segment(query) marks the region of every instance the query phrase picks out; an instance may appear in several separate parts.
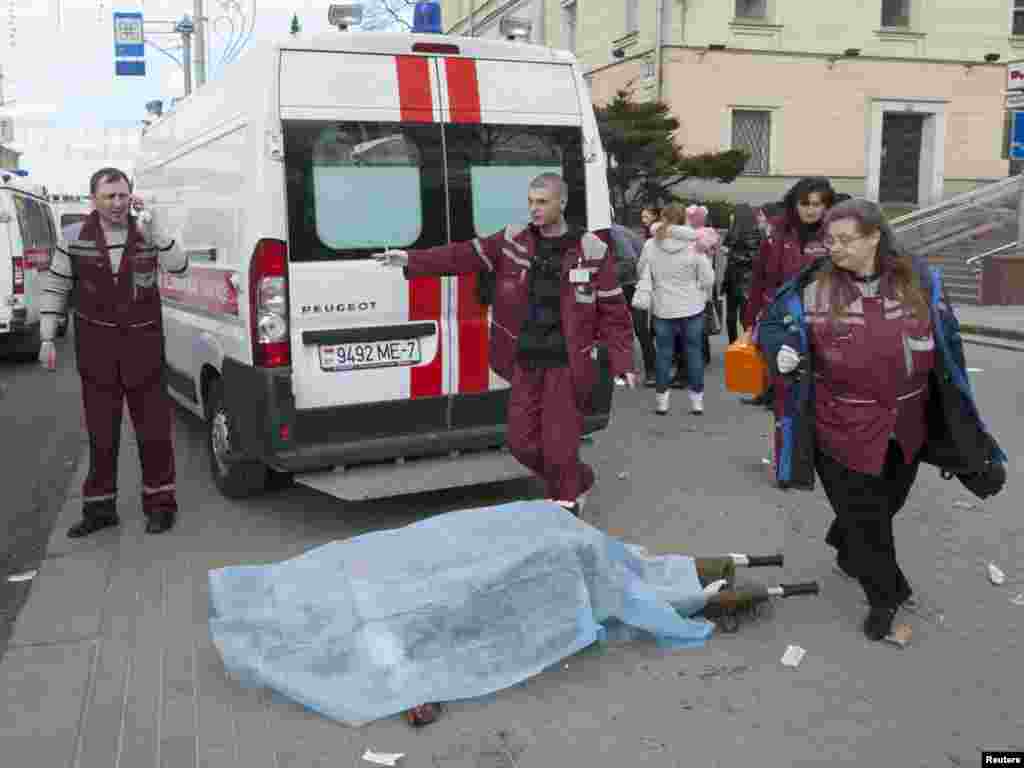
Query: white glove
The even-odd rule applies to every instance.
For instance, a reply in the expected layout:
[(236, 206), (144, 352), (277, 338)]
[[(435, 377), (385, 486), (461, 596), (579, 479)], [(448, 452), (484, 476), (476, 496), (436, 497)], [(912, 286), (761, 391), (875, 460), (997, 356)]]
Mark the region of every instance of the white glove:
[(41, 344), (38, 359), (43, 368), (49, 371), (56, 371), (56, 349), (53, 340), (43, 340)]
[(404, 267), (408, 265), (409, 259), (407, 251), (396, 249), (389, 249), (381, 253), (374, 254), (374, 258), (380, 266), (389, 267)]
[(777, 367), (780, 373), (787, 374), (796, 369), (799, 363), (800, 357), (796, 351), (787, 345), (783, 345), (780, 349), (777, 355)]

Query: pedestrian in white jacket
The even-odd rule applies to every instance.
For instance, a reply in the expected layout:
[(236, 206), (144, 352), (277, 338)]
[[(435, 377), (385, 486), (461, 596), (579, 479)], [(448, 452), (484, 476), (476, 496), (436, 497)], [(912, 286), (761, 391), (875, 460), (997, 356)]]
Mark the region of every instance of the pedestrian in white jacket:
[(686, 224), (686, 212), (682, 206), (671, 204), (663, 210), (660, 224), (645, 245), (640, 260), (640, 280), (637, 287), (640, 302), (648, 301), (653, 315), (656, 341), (656, 413), (667, 414), (669, 405), (669, 387), (675, 339), (682, 338), (686, 348), (688, 390), (691, 403), (691, 414), (703, 413), (704, 370), (703, 361), (704, 311), (708, 293), (714, 283), (714, 273), (709, 258), (696, 248), (697, 232)]

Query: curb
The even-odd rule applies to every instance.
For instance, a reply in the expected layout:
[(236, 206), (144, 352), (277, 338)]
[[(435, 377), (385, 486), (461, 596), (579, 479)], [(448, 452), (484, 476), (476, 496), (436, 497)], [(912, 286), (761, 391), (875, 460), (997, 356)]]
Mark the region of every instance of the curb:
[(968, 323), (960, 323), (960, 333), (981, 336), (993, 337), (1018, 342), (1024, 342), (1024, 332), (1015, 330)]

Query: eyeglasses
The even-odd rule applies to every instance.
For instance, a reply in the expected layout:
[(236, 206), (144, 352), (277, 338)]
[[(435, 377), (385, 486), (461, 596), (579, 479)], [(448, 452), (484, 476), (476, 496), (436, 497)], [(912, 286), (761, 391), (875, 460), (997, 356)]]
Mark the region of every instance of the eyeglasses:
[(865, 235), (860, 235), (856, 236), (851, 236), (837, 237), (827, 236), (822, 241), (825, 247), (830, 249), (838, 245), (845, 248), (858, 240), (864, 239)]

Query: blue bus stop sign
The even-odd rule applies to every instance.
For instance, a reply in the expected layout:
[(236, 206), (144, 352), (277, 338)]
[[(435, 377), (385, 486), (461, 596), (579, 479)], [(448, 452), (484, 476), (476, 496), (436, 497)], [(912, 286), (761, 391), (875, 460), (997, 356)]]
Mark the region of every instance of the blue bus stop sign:
[(115, 75), (120, 76), (145, 76), (143, 17), (141, 12), (115, 12), (113, 16), (114, 26), (115, 64)]
[(1012, 159), (1024, 159), (1024, 111), (1014, 111), (1012, 115), (1012, 121), (1009, 154)]
[(140, 12), (114, 12), (114, 32), (115, 58), (144, 58), (143, 14)]

